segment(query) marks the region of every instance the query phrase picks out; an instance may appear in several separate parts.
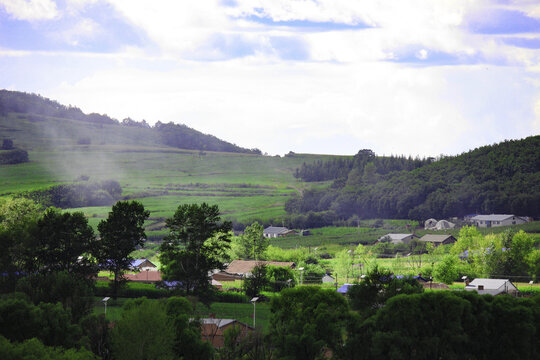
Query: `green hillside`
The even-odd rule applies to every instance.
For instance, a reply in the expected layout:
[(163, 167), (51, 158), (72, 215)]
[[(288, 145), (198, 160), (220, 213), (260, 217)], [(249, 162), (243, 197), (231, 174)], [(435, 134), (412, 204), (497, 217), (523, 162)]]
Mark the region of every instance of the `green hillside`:
[[(121, 199), (138, 199), (152, 212), (148, 226), (150, 237), (158, 237), (163, 234), (162, 226), (165, 218), (171, 216), (179, 204), (205, 201), (219, 205), (224, 217), (237, 223), (248, 224), (255, 220), (267, 222), (277, 221), (285, 215), (284, 204), (291, 195), (300, 191), (305, 185), (293, 176), (295, 169), (303, 163), (334, 158), (329, 156), (294, 154), (284, 157), (273, 157), (241, 152), (222, 152), (182, 149), (164, 145), (157, 132), (149, 132), (147, 128), (110, 123), (84, 121), (31, 113), (4, 112), (0, 117), (0, 139), (11, 139), (16, 148), (27, 150), (30, 162), (13, 165), (0, 165), (0, 196), (17, 196), (24, 192), (40, 191), (63, 184), (89, 184), (105, 180), (114, 180), (119, 182), (122, 188)], [(96, 207), (86, 207), (74, 209), (84, 211), (94, 226), (110, 211), (110, 205)]]

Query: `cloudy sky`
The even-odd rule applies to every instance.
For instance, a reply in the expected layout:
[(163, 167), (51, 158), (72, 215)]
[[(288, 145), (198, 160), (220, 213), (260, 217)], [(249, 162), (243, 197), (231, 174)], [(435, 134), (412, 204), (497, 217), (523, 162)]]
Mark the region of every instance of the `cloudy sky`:
[(283, 154), (289, 151), (334, 154), (354, 154), (360, 149), (369, 148), (380, 154), (401, 154), (427, 156), (462, 153), (478, 146), (540, 134), (540, 3), (536, 0), (507, 1), (459, 0), (138, 0), (0, 0), (0, 88), (38, 93), (62, 103), (77, 106), (86, 112), (105, 113), (119, 120), (128, 117), (139, 120), (181, 123), (244, 147), (256, 147), (270, 154)]

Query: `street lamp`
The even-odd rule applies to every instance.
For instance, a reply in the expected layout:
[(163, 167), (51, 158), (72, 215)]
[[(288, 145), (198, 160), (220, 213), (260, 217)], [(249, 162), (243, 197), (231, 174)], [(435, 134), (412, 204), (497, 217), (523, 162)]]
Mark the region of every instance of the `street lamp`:
[(106, 317), (107, 303), (110, 298), (111, 297), (106, 297), (102, 299), (102, 301), (104, 304), (104, 313)]
[(303, 285), (303, 275), (304, 267), (301, 267), (298, 269), (301, 273), (301, 279), (300, 284)]
[(256, 320), (256, 312), (255, 307), (256, 303), (259, 298), (260, 297), (253, 297), (250, 302), (254, 303), (253, 304), (253, 328), (255, 328)]

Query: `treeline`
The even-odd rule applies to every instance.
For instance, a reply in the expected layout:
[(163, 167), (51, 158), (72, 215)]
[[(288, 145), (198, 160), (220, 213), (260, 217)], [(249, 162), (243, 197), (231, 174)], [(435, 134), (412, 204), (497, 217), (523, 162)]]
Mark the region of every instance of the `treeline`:
[(154, 127), (150, 126), (145, 120), (138, 122), (130, 118), (125, 118), (121, 122), (104, 114), (91, 113), (86, 115), (77, 107), (64, 105), (39, 95), (5, 90), (0, 90), (0, 116), (5, 116), (10, 112), (26, 114), (31, 121), (44, 121), (46, 117), (51, 117), (75, 120), (104, 125), (115, 125), (145, 129), (150, 133), (158, 132), (160, 144), (183, 149), (207, 151), (218, 151), (242, 153), (262, 154), (259, 149), (246, 149), (219, 139), (215, 136), (204, 134), (185, 125), (179, 125), (172, 122), (165, 124), (158, 121)]
[(391, 172), (404, 170), (410, 171), (433, 162), (435, 158), (424, 158), (424, 159), (401, 156), (376, 156), (374, 152), (367, 149), (359, 151), (352, 159), (342, 158), (336, 158), (325, 161), (318, 160), (310, 164), (303, 163), (301, 167), (296, 169), (294, 176), (306, 182), (323, 181), (341, 179), (345, 180), (353, 169), (362, 174), (366, 171), (365, 167), (369, 165), (367, 172), (374, 176), (386, 175)]
[(96, 206), (106, 206), (111, 205), (122, 196), (122, 189), (117, 180), (105, 180), (96, 182), (85, 182), (70, 184), (65, 184), (53, 186), (46, 189), (24, 192), (18, 196), (30, 199), (46, 207), (68, 208), (72, 208)]
[(2, 144), (0, 148), (0, 165), (15, 164), (23, 163), (29, 161), (29, 159), (27, 151), (21, 149), (17, 149), (14, 145), (13, 140), (9, 139), (3, 139)]
[(485, 146), (457, 156), (443, 157), (436, 161), (431, 158), (403, 163), (416, 168), (410, 170), (406, 168), (385, 173), (377, 167), (377, 158), (367, 150), (363, 150), (356, 155), (353, 166), (346, 176), (336, 179), (328, 189), (305, 191), (302, 195), (291, 198), (286, 204), (285, 209), (291, 214), (300, 214), (326, 212), (326, 216), (333, 216), (338, 219), (346, 219), (355, 216), (362, 218), (408, 218), (418, 220), (424, 220), (428, 218), (445, 218), (475, 213), (510, 213), (518, 215), (536, 217), (540, 216), (540, 135), (520, 140), (512, 140), (489, 146)]

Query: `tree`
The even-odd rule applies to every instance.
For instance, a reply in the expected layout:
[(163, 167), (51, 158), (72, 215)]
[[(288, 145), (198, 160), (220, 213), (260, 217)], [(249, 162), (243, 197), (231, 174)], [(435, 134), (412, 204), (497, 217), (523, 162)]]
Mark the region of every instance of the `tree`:
[(67, 271), (65, 272), (86, 276), (96, 272), (97, 268), (92, 259), (92, 255), (96, 255), (98, 251), (93, 229), (88, 224), (88, 220), (82, 212), (77, 212), (71, 213), (67, 212), (63, 213), (56, 209), (50, 208), (45, 213), (42, 218), (38, 220), (37, 227), (38, 246), (37, 251), (37, 260), (40, 272)]
[(166, 219), (166, 224), (169, 229), (169, 235), (165, 237), (160, 249), (160, 261), (162, 265), (162, 271), (166, 280), (181, 281), (180, 287), (187, 292), (205, 293), (210, 287), (209, 271), (216, 269), (224, 269), (224, 262), (228, 257), (226, 253), (230, 246), (230, 231), (232, 227), (230, 222), (220, 222), (219, 209), (217, 205), (209, 205), (203, 202), (201, 205), (195, 204), (184, 204), (179, 206), (172, 218)]
[(361, 282), (349, 288), (347, 293), (349, 297), (352, 309), (361, 311), (365, 315), (370, 314), (384, 305), (388, 299), (399, 294), (411, 294), (423, 292), (423, 287), (417, 280), (412, 277), (408, 277), (398, 278), (392, 274), (389, 270), (381, 269), (376, 265), (366, 276)]
[(267, 268), (263, 263), (254, 267), (251, 276), (245, 278), (243, 285), (245, 292), (248, 297), (254, 297), (260, 294), (260, 293), (268, 284), (267, 272)]
[(111, 349), (113, 358), (120, 360), (139, 360), (170, 359), (174, 358), (173, 348), (174, 336), (174, 330), (171, 322), (167, 315), (163, 305), (159, 302), (149, 300), (144, 297), (128, 301), (124, 306), (121, 319), (117, 321), (111, 333)]
[(443, 260), (435, 265), (433, 272), (434, 277), (438, 280), (446, 284), (451, 284), (457, 279), (459, 275), (458, 262), (458, 258), (454, 255), (449, 254), (444, 256)]
[(116, 298), (118, 290), (119, 284), (123, 277), (123, 272), (128, 269), (133, 259), (130, 255), (138, 246), (143, 246), (146, 239), (146, 235), (144, 229), (144, 221), (148, 218), (150, 213), (144, 209), (143, 205), (136, 201), (119, 201), (113, 207), (106, 220), (102, 220), (98, 225), (101, 240), (99, 260), (103, 266), (114, 274), (113, 290), (114, 298)]
[(201, 335), (201, 326), (200, 322), (193, 319), (193, 308), (191, 303), (185, 297), (171, 297), (167, 300), (166, 307), (166, 312), (169, 319), (172, 323), (175, 335), (173, 349), (176, 356), (183, 359), (203, 360), (213, 358), (213, 348), (210, 343), (202, 340)]
[(255, 222), (251, 225), (246, 227), (242, 236), (240, 236), (240, 243), (239, 256), (243, 259), (250, 259), (259, 260), (264, 257), (264, 254), (269, 244), (269, 239), (263, 236), (263, 226), (257, 222)]
[(270, 336), (280, 359), (313, 359), (321, 357), (327, 348), (338, 353), (343, 345), (342, 329), (348, 316), (348, 306), (344, 297), (334, 291), (308, 286), (283, 289), (280, 295), (272, 298), (271, 307), (271, 319)]

